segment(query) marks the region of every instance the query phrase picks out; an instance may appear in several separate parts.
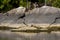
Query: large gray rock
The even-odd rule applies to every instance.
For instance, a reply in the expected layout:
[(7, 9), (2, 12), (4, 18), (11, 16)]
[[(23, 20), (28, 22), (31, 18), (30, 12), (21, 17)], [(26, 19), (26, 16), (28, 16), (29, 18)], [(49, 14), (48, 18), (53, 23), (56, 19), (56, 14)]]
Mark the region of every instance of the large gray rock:
[(22, 7), (18, 7), (18, 8), (13, 9), (3, 14), (4, 13), (0, 13), (0, 26), (4, 26), (13, 27), (17, 27), (24, 26), (23, 21), (25, 21), (21, 18), (22, 19), (18, 19), (19, 17), (24, 15), (26, 8)]
[(55, 20), (57, 23), (54, 25), (56, 26), (60, 26), (60, 22), (58, 22), (57, 21), (59, 18), (60, 20), (59, 16), (60, 18), (60, 9), (58, 8), (46, 6), (44, 6), (40, 8), (36, 8), (31, 11), (30, 12), (25, 18), (25, 23), (29, 26), (33, 25), (39, 27), (48, 27), (55, 23)]
[[(2, 14), (1, 12), (0, 15), (0, 26), (4, 26), (13, 27), (20, 27), (27, 26), (31, 27), (32, 25), (35, 26), (39, 27), (43, 27), (46, 28), (44, 27), (55, 26), (60, 26), (60, 9), (58, 8), (46, 6), (42, 6), (41, 8), (34, 8), (33, 10), (26, 12), (25, 13), (25, 8), (23, 7), (19, 7), (10, 11), (7, 11), (9, 12)], [(25, 16), (24, 17), (24, 15), (25, 15)], [(21, 16), (22, 16), (22, 17), (21, 18)], [(20, 18), (19, 19), (19, 17), (20, 17)]]

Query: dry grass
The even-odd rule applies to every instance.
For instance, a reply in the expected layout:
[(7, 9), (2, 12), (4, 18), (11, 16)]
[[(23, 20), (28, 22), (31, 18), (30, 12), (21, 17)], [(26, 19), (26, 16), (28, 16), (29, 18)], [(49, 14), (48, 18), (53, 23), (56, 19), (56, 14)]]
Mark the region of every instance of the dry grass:
[[(40, 28), (38, 28), (34, 26), (36, 28), (38, 29), (36, 29), (32, 30), (34, 29), (30, 30), (31, 29), (25, 30), (11, 30), (11, 32), (22, 32), (33, 33), (45, 32), (51, 33), (49, 32), (54, 31), (60, 31), (60, 25), (58, 28), (57, 26), (47, 27), (46, 29)], [(14, 29), (18, 29), (16, 28), (4, 26), (0, 26), (0, 30), (7, 30)], [(44, 30), (41, 30), (42, 29)]]
[(5, 26), (0, 26), (0, 30), (5, 30), (16, 29), (16, 28)]
[[(50, 27), (48, 27), (45, 29), (42, 28), (33, 30), (27, 29), (29, 30), (12, 30), (12, 32), (22, 32), (33, 33), (45, 32), (51, 33), (53, 31), (60, 31), (60, 27), (54, 26)], [(41, 30), (42, 29), (44, 30)]]
[(47, 27), (48, 30), (53, 31), (60, 31), (60, 26), (56, 27), (58, 26), (54, 26), (50, 27)]

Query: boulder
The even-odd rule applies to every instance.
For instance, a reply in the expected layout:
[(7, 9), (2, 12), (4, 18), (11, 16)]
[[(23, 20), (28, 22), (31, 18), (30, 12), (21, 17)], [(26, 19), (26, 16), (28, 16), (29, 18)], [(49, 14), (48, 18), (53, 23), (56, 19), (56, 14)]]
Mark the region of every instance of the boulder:
[[(60, 26), (60, 22), (57, 22), (58, 19), (60, 19), (59, 17), (60, 17), (60, 9), (59, 8), (55, 8), (56, 7), (42, 6), (41, 8), (35, 8), (35, 9), (33, 9), (32, 11), (30, 11), (30, 13), (28, 13), (28, 15), (25, 17), (25, 22), (28, 26), (31, 26), (31, 25), (37, 26), (37, 27), (43, 27), (46, 28), (46, 27), (50, 27), (52, 24), (56, 23), (55, 26)], [(56, 22), (55, 22), (56, 21)], [(57, 22), (57, 23), (56, 22)]]
[(25, 13), (25, 9), (27, 9), (23, 7), (19, 7), (14, 9), (13, 9), (3, 14), (4, 13), (0, 13), (0, 26), (4, 26), (13, 27), (19, 27), (24, 25), (23, 22), (24, 21), (21, 17), (21, 19), (17, 19), (20, 17), (24, 15)]
[(0, 26), (4, 26), (13, 27), (19, 27), (17, 28), (21, 27), (25, 27), (23, 26), (27, 27), (31, 27), (32, 25), (36, 27), (43, 27), (44, 28), (52, 26), (60, 26), (60, 9), (58, 8), (47, 6), (43, 6), (39, 8), (34, 8), (34, 9), (27, 12), (25, 12), (25, 8), (23, 7), (19, 7), (15, 9), (11, 10), (6, 13), (2, 14), (1, 12), (0, 15)]

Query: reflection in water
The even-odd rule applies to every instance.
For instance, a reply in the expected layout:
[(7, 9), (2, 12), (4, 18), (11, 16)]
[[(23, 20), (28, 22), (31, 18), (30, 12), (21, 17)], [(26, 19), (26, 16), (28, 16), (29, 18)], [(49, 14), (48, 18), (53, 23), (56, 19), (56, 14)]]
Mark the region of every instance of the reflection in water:
[(12, 32), (4, 31), (0, 31), (0, 40), (3, 40), (1, 39), (6, 40), (4, 39), (9, 40), (60, 40), (60, 32), (56, 32), (48, 33), (44, 32), (36, 33), (30, 33), (18, 32)]

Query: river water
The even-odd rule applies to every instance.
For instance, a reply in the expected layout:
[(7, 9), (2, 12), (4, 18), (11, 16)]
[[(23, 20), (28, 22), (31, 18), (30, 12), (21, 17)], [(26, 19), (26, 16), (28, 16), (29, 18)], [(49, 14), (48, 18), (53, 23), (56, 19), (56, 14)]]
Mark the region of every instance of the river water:
[(19, 32), (14, 32), (4, 31), (0, 31), (0, 40), (60, 40), (60, 32), (56, 31), (58, 32), (53, 32), (49, 33), (45, 32), (35, 33), (31, 33)]

